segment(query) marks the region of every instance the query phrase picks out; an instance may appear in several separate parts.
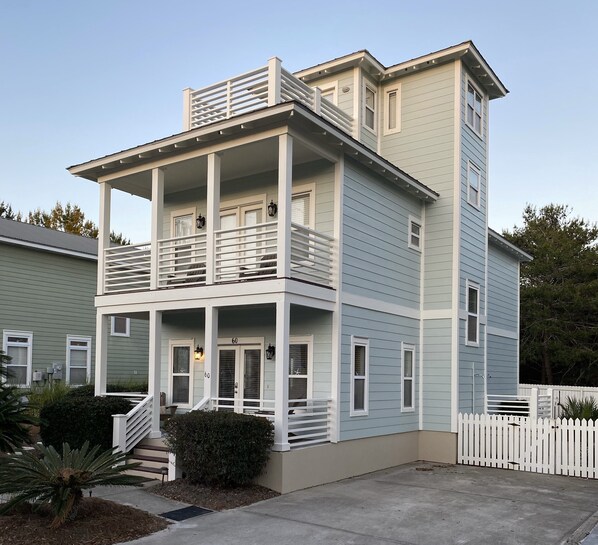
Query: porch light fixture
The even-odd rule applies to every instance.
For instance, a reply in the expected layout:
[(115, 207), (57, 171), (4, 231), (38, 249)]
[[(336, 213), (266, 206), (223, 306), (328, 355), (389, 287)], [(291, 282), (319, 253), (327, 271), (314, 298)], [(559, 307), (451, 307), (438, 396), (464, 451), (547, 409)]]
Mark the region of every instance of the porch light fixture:
[(269, 217), (274, 217), (277, 213), (277, 204), (272, 201), (274, 200), (271, 200), (271, 201), (267, 208)]
[(195, 349), (194, 354), (194, 360), (197, 361), (204, 361), (204, 349), (198, 345)]
[(204, 228), (206, 223), (206, 219), (201, 213), (197, 216), (196, 221), (196, 228), (200, 230)]
[(274, 358), (275, 354), (275, 347), (270, 344), (269, 343), (268, 347), (265, 352), (266, 358), (267, 360), (271, 360)]

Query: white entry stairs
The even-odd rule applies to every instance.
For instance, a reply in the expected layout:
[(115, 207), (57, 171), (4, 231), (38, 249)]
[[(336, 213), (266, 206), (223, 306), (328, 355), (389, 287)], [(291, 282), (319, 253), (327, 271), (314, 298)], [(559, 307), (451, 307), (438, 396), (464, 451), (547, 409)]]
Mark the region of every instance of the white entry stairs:
[(127, 471), (127, 474), (142, 476), (151, 479), (156, 479), (161, 480), (164, 474), (164, 481), (168, 480), (168, 470), (169, 452), (162, 438), (154, 439), (145, 438), (133, 449), (133, 453), (129, 457), (129, 462), (141, 462), (141, 465), (136, 469)]

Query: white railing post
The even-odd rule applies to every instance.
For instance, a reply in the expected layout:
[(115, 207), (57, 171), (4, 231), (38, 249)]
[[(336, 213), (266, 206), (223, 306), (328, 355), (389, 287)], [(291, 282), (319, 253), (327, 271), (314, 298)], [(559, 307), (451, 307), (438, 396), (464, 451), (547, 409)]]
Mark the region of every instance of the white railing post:
[(317, 86), (314, 90), (314, 109), (315, 113), (320, 114), (321, 112), (321, 89)]
[(281, 102), (281, 77), (282, 73), (281, 66), (281, 60), (275, 56), (268, 60), (268, 97), (267, 106), (273, 106)]
[(183, 90), (183, 131), (187, 131), (191, 129), (191, 98), (192, 88), (187, 88)]
[(290, 278), (291, 251), (291, 225), (292, 207), (291, 203), (292, 183), (293, 139), (289, 134), (282, 134), (279, 138), (278, 179), (278, 210), (277, 265), (277, 276), (280, 278)]
[(98, 309), (96, 316), (96, 342), (95, 365), (95, 377), (94, 396), (105, 395), (106, 391), (107, 377), (107, 360), (108, 338), (108, 324), (109, 316), (101, 314)]
[(206, 222), (206, 284), (211, 286), (215, 281), (215, 269), (216, 261), (215, 257), (216, 241), (216, 233), (220, 228), (220, 183), (221, 161), (220, 156), (216, 153), (210, 153), (207, 159), (207, 199)]
[(149, 408), (151, 425), (150, 438), (161, 438), (160, 423), (160, 383), (161, 373), (162, 311), (149, 310), (149, 340), (148, 363), (148, 394), (153, 398)]
[(233, 114), (232, 113), (232, 85), (231, 80), (228, 80), (226, 84), (226, 119), (230, 118)]
[(122, 453), (126, 453), (126, 434), (127, 414), (117, 414), (113, 416), (113, 448), (118, 448)]
[(163, 213), (164, 191), (164, 171), (159, 168), (153, 168), (152, 175), (151, 227), (150, 258), (150, 290), (154, 290), (158, 288), (159, 284), (159, 241), (162, 237), (163, 233)]
[(97, 294), (102, 296), (105, 292), (105, 285), (106, 259), (105, 250), (110, 248), (110, 222), (111, 200), (111, 192), (112, 186), (105, 182), (99, 183), (100, 189), (100, 199), (98, 245), (97, 288)]
[(538, 388), (532, 388), (530, 397), (529, 402), (529, 414), (530, 418), (534, 419), (538, 419), (538, 394), (539, 396)]

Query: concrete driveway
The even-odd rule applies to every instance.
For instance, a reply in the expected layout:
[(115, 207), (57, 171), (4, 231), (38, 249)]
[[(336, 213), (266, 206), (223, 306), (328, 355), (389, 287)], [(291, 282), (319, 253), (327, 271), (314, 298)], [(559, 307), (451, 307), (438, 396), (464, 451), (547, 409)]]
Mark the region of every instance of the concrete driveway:
[(367, 544), (435, 545), (464, 544), (504, 544), (547, 545), (580, 542), (598, 521), (598, 481), (485, 468), (416, 463), (364, 476), (289, 494), (241, 509), (205, 515), (175, 524), (165, 531), (134, 541), (129, 544), (215, 545), (234, 544), (252, 545)]

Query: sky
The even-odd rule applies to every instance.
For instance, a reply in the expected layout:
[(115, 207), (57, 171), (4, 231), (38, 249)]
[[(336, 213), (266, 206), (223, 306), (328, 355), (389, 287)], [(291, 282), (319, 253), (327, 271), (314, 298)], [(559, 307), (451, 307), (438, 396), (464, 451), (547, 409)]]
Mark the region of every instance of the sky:
[[(287, 70), (294, 71), (365, 48), (387, 66), (471, 39), (510, 91), (506, 98), (494, 100), (490, 104), (489, 224), (498, 231), (522, 224), (521, 216), (526, 203), (539, 207), (549, 203), (569, 204), (575, 216), (598, 221), (598, 37), (598, 3), (594, 0), (546, 1), (457, 2), (424, 0), (295, 2), (266, 1), (116, 0), (86, 1), (0, 0), (0, 199), (25, 213), (38, 207), (49, 211), (57, 201), (78, 204), (89, 219), (98, 220), (99, 192), (97, 184), (68, 174), (66, 167), (182, 131), (182, 90), (187, 87), (198, 88), (264, 65), (271, 56), (278, 56)], [(112, 227), (137, 243), (148, 239), (150, 214), (147, 201), (113, 191)]]

